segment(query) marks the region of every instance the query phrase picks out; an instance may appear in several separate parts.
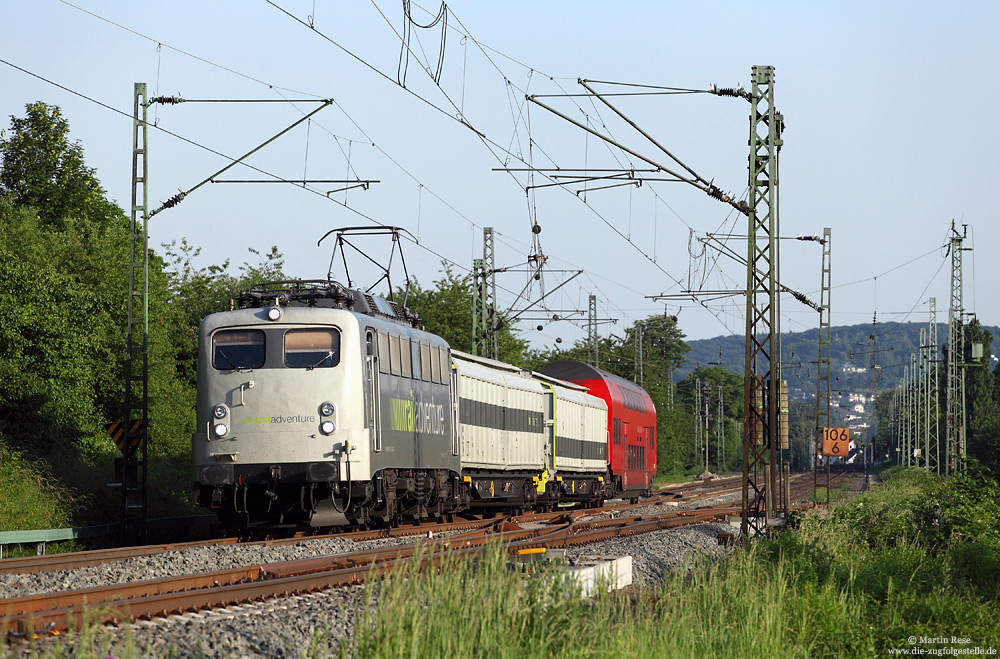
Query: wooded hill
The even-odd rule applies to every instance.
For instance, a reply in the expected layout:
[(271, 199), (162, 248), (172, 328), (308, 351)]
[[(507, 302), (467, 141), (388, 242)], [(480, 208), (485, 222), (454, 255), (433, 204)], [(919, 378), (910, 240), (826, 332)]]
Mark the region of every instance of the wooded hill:
[[(872, 391), (876, 386), (874, 374), (878, 373), (877, 390), (895, 389), (903, 377), (905, 366), (909, 365), (911, 355), (919, 353), (920, 330), (928, 327), (927, 323), (886, 323), (875, 328), (875, 340), (872, 342), (872, 323), (830, 327), (831, 389), (851, 392)], [(806, 331), (783, 334), (781, 349), (783, 374), (790, 386), (808, 393), (815, 393), (817, 384), (818, 328)], [(678, 382), (699, 366), (713, 365), (742, 374), (745, 360), (745, 344), (743, 336), (721, 336), (710, 339), (687, 341), (691, 349), (686, 355), (686, 362), (673, 375)], [(947, 323), (938, 323), (938, 344), (944, 346), (937, 351), (938, 359), (943, 359), (947, 346)], [(1000, 337), (1000, 326), (982, 326), (983, 331), (991, 333), (994, 338)], [(994, 339), (992, 345), (994, 353), (997, 343)]]

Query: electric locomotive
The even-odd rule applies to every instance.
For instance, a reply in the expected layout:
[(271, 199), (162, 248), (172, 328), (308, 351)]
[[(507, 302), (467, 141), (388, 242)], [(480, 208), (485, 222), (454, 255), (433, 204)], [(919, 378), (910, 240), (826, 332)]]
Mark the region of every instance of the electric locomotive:
[(199, 504), (215, 511), (226, 526), (244, 528), (258, 524), (292, 524), (331, 527), (446, 516), (467, 506), (467, 488), (461, 486), (459, 450), (456, 440), (449, 348), (445, 340), (417, 328), (420, 320), (391, 301), (325, 281), (279, 282), (252, 289), (235, 301), (236, 309), (207, 316), (200, 327), (197, 413), (199, 426), (193, 437), (194, 476)]

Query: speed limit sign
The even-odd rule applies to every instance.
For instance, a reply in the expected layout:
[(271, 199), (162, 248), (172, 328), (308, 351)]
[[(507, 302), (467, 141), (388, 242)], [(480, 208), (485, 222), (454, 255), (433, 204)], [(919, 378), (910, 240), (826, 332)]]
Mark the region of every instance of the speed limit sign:
[(848, 458), (849, 454), (849, 448), (850, 432), (848, 428), (838, 428), (826, 427), (823, 431), (822, 453), (824, 456)]

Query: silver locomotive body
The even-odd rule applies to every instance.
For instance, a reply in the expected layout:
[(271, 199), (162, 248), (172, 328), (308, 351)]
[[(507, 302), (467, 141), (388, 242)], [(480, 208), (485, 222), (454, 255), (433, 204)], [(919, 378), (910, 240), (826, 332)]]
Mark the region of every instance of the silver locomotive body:
[(459, 452), (451, 396), (451, 370), (447, 344), (438, 337), (413, 328), (394, 305), (332, 283), (324, 287), (256, 296), (244, 308), (210, 315), (201, 323), (199, 348), (198, 429), (191, 439), (198, 503), (217, 512), (225, 525), (240, 528), (261, 524), (307, 524), (313, 526), (344, 526), (448, 515), (468, 504), (461, 485)]

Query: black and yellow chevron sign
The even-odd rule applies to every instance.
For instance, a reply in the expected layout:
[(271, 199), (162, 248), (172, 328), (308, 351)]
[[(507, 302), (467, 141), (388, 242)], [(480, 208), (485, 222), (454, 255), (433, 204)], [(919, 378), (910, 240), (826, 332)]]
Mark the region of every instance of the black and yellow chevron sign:
[[(120, 451), (126, 452), (126, 426), (128, 429), (129, 434), (133, 435), (142, 431), (144, 427), (144, 419), (134, 419), (127, 424), (123, 422), (114, 422), (105, 424), (104, 428)], [(128, 437), (128, 454), (130, 457), (134, 455), (138, 447), (140, 441), (140, 437)]]

